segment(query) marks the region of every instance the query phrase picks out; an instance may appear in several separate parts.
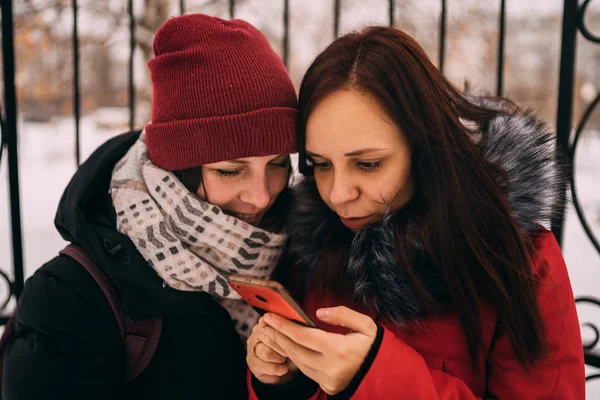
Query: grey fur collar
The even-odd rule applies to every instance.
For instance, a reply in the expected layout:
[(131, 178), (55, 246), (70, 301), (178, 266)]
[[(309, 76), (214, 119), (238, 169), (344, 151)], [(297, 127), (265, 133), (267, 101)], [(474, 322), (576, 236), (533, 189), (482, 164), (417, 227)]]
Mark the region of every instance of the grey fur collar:
[[(520, 114), (514, 113), (492, 119), (482, 130), (478, 144), (484, 157), (505, 171), (509, 179), (508, 202), (514, 215), (524, 233), (533, 233), (541, 226), (549, 227), (551, 215), (556, 212), (561, 190), (564, 190), (564, 180), (555, 159), (554, 137), (547, 127), (530, 112)], [(402, 327), (423, 317), (426, 311), (414, 293), (406, 276), (398, 265), (394, 242), (393, 222), (397, 218), (407, 217), (409, 222), (405, 225), (407, 240), (412, 240), (417, 250), (410, 258), (415, 276), (436, 301), (443, 304), (449, 302), (449, 295), (441, 272), (418, 245), (418, 240), (410, 235), (411, 217), (400, 215), (401, 211), (390, 215), (383, 220), (360, 231), (353, 237), (349, 251), (346, 273), (352, 285), (353, 300), (365, 309), (393, 322)], [(295, 266), (305, 286), (313, 276), (318, 266), (326, 236), (331, 235), (337, 238), (351, 238), (351, 234), (319, 197), (314, 179), (306, 177), (296, 188), (296, 204), (290, 221), (291, 237), (288, 250), (291, 260), (295, 260)]]

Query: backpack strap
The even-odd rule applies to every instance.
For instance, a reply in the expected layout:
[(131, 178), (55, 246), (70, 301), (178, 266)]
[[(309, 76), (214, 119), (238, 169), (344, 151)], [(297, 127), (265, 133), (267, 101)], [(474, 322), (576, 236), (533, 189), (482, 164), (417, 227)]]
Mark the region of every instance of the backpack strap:
[(138, 321), (131, 321), (123, 315), (117, 294), (113, 286), (109, 281), (106, 276), (91, 259), (84, 249), (77, 245), (70, 244), (58, 254), (71, 257), (87, 270), (97, 283), (105, 295), (109, 302), (117, 321), (123, 342), (126, 372), (125, 382), (130, 382), (139, 376), (145, 369), (150, 362), (157, 348), (162, 328), (162, 318)]
[(14, 337), (15, 331), (15, 324), (16, 314), (14, 311), (10, 316), (5, 326), (4, 325), (4, 330), (0, 339), (0, 398), (3, 384), (4, 364), (4, 358), (6, 347), (11, 339)]
[(162, 318), (156, 318), (154, 319), (135, 321), (126, 321), (126, 333), (124, 341), (124, 345), (126, 362), (126, 382), (130, 382), (137, 378), (147, 367), (156, 351), (161, 334), (162, 328)]
[(125, 337), (125, 319), (122, 314), (119, 301), (116, 292), (104, 274), (99, 269), (84, 250), (79, 246), (74, 244), (70, 244), (58, 253), (61, 255), (67, 255), (76, 261), (87, 270), (87, 272), (91, 275), (103, 292), (108, 300), (117, 321), (122, 341)]

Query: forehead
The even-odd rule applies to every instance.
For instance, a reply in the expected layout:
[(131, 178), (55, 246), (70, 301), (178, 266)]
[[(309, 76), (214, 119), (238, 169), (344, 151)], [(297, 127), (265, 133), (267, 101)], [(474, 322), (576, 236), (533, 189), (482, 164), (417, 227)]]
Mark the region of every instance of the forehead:
[(205, 164), (205, 166), (209, 167), (220, 166), (218, 165), (229, 164), (252, 165), (259, 165), (266, 164), (274, 160), (286, 158), (290, 154), (275, 154), (273, 155), (264, 156), (241, 158), (233, 160), (226, 160), (214, 163), (209, 164)]
[(385, 146), (390, 147), (396, 145), (400, 139), (400, 130), (391, 120), (376, 100), (370, 95), (354, 90), (338, 90), (324, 97), (315, 107), (309, 117), (306, 130), (306, 145), (307, 151), (323, 154), (346, 153), (354, 151), (360, 148)]

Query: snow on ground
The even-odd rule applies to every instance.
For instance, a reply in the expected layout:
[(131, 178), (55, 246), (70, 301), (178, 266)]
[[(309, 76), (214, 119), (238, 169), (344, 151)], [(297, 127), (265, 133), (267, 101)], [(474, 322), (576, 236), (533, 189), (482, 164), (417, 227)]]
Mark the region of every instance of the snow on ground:
[[(19, 164), (23, 242), (24, 248), (25, 276), (29, 276), (45, 262), (54, 256), (65, 244), (53, 225), (54, 216), (61, 194), (75, 170), (75, 150), (74, 123), (71, 118), (58, 118), (49, 123), (42, 124), (27, 122), (19, 124)], [(600, 299), (600, 255), (593, 247), (581, 226), (571, 205), (568, 210), (563, 248), (572, 282), (575, 296), (594, 296)], [(576, 156), (576, 181), (578, 196), (596, 236), (600, 238), (600, 132), (587, 132), (581, 140)], [(4, 152), (0, 166), (0, 269), (7, 272), (12, 271), (7, 156)], [(81, 119), (81, 156), (84, 161), (98, 145), (121, 131), (117, 128), (98, 127), (93, 116)], [(581, 322), (593, 322), (600, 326), (600, 307), (580, 306), (579, 313)], [(600, 398), (600, 382), (588, 384), (588, 398)], [(593, 338), (592, 330), (583, 329), (584, 340)], [(0, 280), (0, 299), (4, 298), (7, 288)], [(588, 373), (599, 372), (588, 369)]]

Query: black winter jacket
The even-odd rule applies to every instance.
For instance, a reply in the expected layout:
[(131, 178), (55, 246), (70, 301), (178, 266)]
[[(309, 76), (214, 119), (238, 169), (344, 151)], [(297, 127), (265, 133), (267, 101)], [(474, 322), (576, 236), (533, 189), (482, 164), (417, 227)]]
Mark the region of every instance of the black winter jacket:
[(85, 249), (114, 285), (126, 317), (136, 320), (163, 317), (163, 329), (155, 355), (145, 371), (132, 383), (124, 385), (122, 345), (117, 323), (108, 301), (98, 285), (84, 268), (67, 256), (57, 256), (43, 266), (26, 281), (24, 291), (18, 302), (16, 318), (16, 335), (6, 350), (2, 398), (7, 400), (42, 399), (78, 400), (143, 399), (247, 399), (245, 379), (245, 349), (227, 312), (208, 294), (200, 292), (185, 292), (163, 287), (163, 282), (138, 252), (129, 238), (116, 230), (116, 218), (109, 192), (112, 169), (139, 137), (139, 132), (132, 132), (112, 139), (99, 148), (78, 170), (62, 196), (55, 222), (57, 228), (65, 240), (78, 244)]

